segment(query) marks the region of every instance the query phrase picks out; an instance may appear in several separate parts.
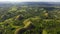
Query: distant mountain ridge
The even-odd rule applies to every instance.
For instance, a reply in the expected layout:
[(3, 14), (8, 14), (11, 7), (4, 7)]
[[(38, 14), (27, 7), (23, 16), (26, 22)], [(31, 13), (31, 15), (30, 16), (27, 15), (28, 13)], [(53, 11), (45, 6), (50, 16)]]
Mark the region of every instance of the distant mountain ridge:
[(7, 3), (3, 2), (0, 2), (0, 7), (3, 6), (10, 7), (8, 6), (18, 5), (22, 6), (23, 5), (27, 5), (30, 6), (28, 5), (36, 6), (34, 5), (45, 6), (60, 6), (60, 2), (19, 2), (13, 3), (7, 2), (9, 3), (5, 2)]

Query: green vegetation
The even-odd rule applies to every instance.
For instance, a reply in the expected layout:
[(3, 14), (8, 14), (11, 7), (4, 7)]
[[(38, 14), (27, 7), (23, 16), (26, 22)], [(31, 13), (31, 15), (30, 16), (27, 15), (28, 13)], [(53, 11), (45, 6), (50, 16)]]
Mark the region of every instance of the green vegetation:
[(12, 6), (14, 7), (5, 8), (5, 9), (2, 7), (0, 7), (0, 34), (60, 34), (60, 8), (48, 7), (41, 7), (35, 6), (37, 7), (27, 6), (20, 6), (22, 7)]

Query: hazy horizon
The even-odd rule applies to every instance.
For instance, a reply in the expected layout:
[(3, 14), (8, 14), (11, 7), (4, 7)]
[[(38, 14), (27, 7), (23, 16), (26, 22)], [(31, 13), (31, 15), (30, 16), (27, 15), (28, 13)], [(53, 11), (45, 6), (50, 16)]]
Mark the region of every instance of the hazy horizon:
[(60, 2), (60, 0), (0, 0), (0, 2)]

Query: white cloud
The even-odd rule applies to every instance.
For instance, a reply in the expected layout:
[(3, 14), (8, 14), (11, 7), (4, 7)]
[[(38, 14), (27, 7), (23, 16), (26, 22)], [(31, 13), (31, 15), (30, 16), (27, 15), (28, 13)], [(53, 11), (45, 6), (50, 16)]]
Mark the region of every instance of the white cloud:
[(0, 2), (6, 2), (4, 1), (11, 2), (60, 2), (60, 0), (0, 0)]

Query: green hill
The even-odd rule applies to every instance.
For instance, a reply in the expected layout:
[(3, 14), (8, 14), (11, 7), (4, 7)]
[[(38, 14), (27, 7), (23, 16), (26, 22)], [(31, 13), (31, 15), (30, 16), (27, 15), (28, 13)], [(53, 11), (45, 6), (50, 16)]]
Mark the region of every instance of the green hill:
[(0, 7), (0, 34), (60, 34), (60, 8), (52, 7), (37, 7), (39, 6), (34, 7), (30, 6), (20, 6), (22, 7), (12, 6), (14, 7), (5, 8), (5, 9), (2, 7)]

